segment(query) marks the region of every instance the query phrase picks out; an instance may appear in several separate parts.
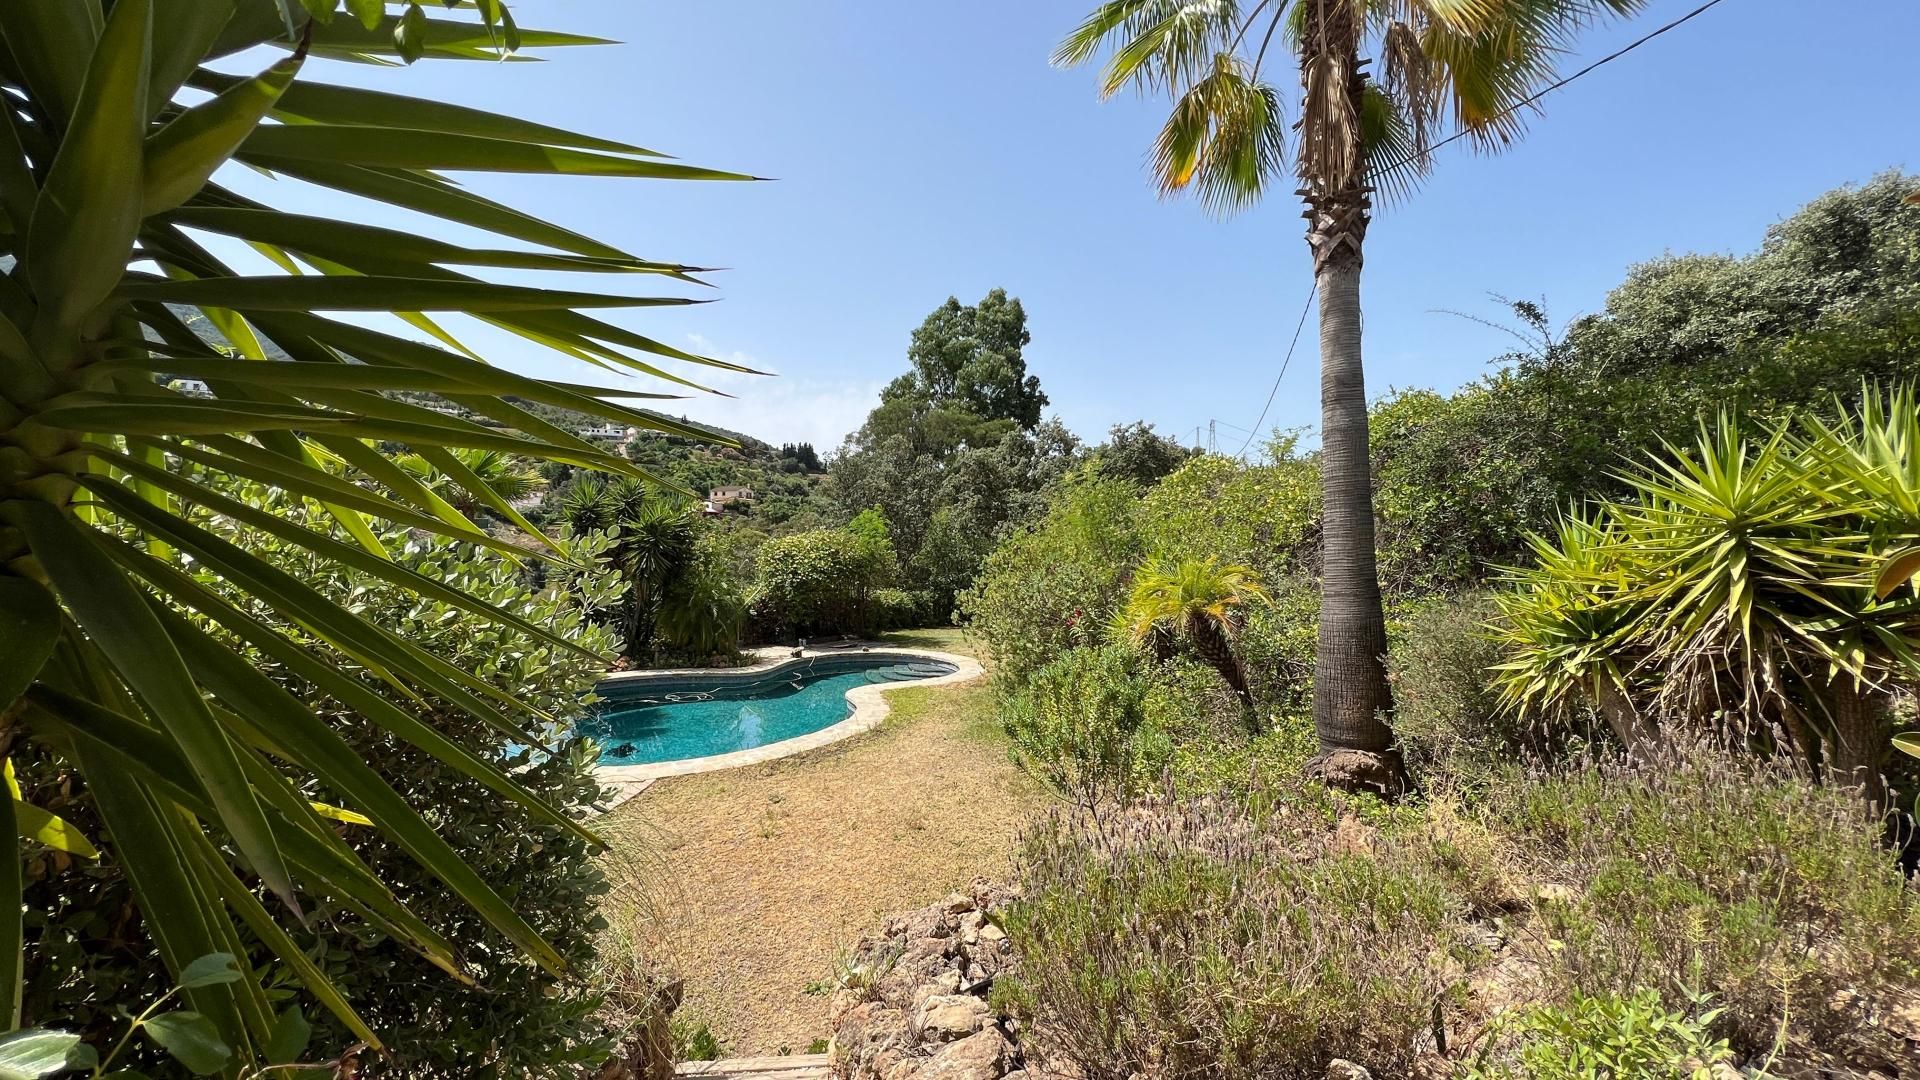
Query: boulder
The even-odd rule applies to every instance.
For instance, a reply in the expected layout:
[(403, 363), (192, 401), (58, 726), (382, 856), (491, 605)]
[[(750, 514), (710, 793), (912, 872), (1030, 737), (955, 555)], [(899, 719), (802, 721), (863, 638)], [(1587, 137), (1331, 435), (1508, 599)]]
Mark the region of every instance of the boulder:
[(917, 1039), (924, 1042), (947, 1042), (968, 1037), (979, 1031), (990, 1019), (990, 1012), (986, 1002), (979, 997), (963, 994), (943, 994), (929, 997), (915, 1015), (911, 1029)]
[(1340, 1058), (1334, 1058), (1329, 1061), (1327, 1068), (1327, 1080), (1373, 1080), (1371, 1073), (1364, 1067), (1352, 1061)]
[(915, 1074), (916, 1080), (999, 1080), (1005, 1072), (1009, 1047), (997, 1029), (990, 1027), (944, 1047), (932, 1057), (922, 1062)]

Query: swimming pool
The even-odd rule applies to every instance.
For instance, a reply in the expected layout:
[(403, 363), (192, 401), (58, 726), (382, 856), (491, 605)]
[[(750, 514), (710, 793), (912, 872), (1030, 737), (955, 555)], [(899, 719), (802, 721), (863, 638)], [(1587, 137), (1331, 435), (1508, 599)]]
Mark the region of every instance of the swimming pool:
[(807, 659), (750, 675), (620, 679), (603, 684), (599, 691), (606, 699), (582, 730), (602, 744), (601, 765), (634, 765), (686, 760), (748, 750), (816, 732), (846, 719), (853, 711), (846, 692), (859, 686), (904, 682), (953, 674), (957, 666), (940, 660), (895, 656), (837, 656)]

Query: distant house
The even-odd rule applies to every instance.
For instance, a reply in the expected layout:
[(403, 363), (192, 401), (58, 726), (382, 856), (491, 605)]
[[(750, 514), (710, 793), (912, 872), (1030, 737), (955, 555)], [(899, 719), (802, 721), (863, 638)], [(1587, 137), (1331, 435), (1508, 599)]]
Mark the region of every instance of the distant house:
[(707, 505), (711, 508), (709, 512), (717, 513), (727, 505), (734, 502), (751, 503), (755, 498), (754, 489), (742, 486), (724, 486), (711, 489)]
[(180, 379), (172, 382), (172, 387), (180, 393), (191, 397), (209, 398), (213, 396), (212, 392), (208, 384), (202, 380), (192, 379)]
[(579, 435), (584, 438), (606, 439), (617, 440), (624, 439), (628, 433), (627, 428), (611, 423), (604, 423), (599, 425), (589, 427), (580, 431)]

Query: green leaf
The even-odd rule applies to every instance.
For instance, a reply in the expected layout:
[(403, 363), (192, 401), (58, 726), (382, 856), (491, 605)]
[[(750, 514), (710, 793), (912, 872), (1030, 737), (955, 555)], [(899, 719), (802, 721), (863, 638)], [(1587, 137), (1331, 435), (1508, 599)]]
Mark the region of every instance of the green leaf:
[[(10, 850), (0, 854), (0, 1018), (9, 1032), (19, 1027), (21, 1016), (24, 972), (23, 871), (18, 844), (12, 844)], [(19, 802), (10, 796), (0, 801), (0, 818), (15, 819)], [(18, 820), (2, 820), (0, 824), (0, 836), (20, 831)], [(9, 758), (6, 764), (10, 774), (11, 762)], [(0, 1043), (0, 1053), (4, 1053), (4, 1045)]]
[[(9, 801), (13, 803), (12, 810), (16, 820), (15, 827), (16, 835), (77, 857), (96, 861), (101, 854), (80, 831), (60, 817), (20, 799), (17, 789)], [(8, 761), (9, 773), (12, 767)]]
[(75, 1067), (71, 1059), (76, 1049), (84, 1045), (78, 1035), (39, 1028), (32, 1028), (0, 1036), (0, 1080), (33, 1080)]
[(7, 576), (0, 578), (0, 712), (20, 696), (41, 670), (52, 653), (59, 635), (60, 611), (54, 596), (38, 583), (27, 578)]
[(406, 63), (411, 64), (424, 55), (426, 47), (427, 19), (417, 3), (410, 3), (394, 28), (392, 38), (395, 49)]
[(223, 953), (211, 953), (195, 959), (182, 970), (176, 982), (180, 988), (187, 989), (236, 982), (243, 977), (237, 966), (234, 955)]
[(1893, 737), (1892, 743), (1895, 748), (1913, 757), (1920, 758), (1920, 733), (1908, 732), (1899, 734)]
[(366, 30), (371, 31), (377, 29), (385, 15), (383, 0), (345, 0), (348, 10), (356, 16)]
[(1874, 592), (1876, 599), (1884, 600), (1900, 587), (1920, 574), (1920, 546), (1905, 549), (1888, 557), (1876, 578)]
[(227, 162), (244, 139), (251, 133), (299, 71), (305, 55), (298, 53), (273, 65), (260, 75), (238, 83), (211, 99), (184, 111), (146, 141), (141, 214), (150, 215), (177, 207), (196, 195), (219, 167)]
[[(95, 455), (140, 478), (226, 516), (330, 559), (397, 585), (417, 595), (429, 597), (509, 627), (552, 646), (590, 657), (595, 654), (545, 629), (411, 569), (332, 539), (238, 500), (227, 497), (163, 469), (158, 469), (131, 457), (99, 449)], [(446, 453), (429, 447), (429, 452)]]
[(125, 0), (115, 4), (93, 53), (71, 127), (62, 138), (35, 205), (26, 251), (26, 271), (34, 293), (56, 327), (69, 328), (109, 294), (121, 279), (140, 221), (142, 143), (146, 125), (145, 94), (149, 71), (150, 0)]
[(47, 503), (19, 502), (16, 521), (74, 618), (110, 660), (119, 675), (178, 744), (218, 808), (221, 823), (263, 882), (298, 912), (291, 881), (259, 808), (240, 770), (234, 750), (212, 716), (177, 651), (136, 590), (90, 536), (63, 513)]
[(330, 218), (251, 209), (192, 206), (173, 211), (167, 219), (177, 225), (208, 230), (348, 264), (365, 273), (378, 272), (371, 260), (385, 265), (448, 264), (584, 272), (644, 272), (682, 277), (701, 268), (676, 264), (523, 251), (467, 248), (420, 234)]
[(270, 1037), (265, 1048), (268, 1061), (274, 1064), (285, 1064), (294, 1062), (304, 1053), (311, 1038), (312, 1030), (297, 1001), (279, 1014)]
[[(273, 113), (315, 123), (370, 126), (455, 133), (509, 141), (656, 157), (668, 156), (630, 143), (591, 136), (510, 116), (483, 111), (438, 100), (382, 92), (363, 88), (302, 81), (289, 88), (275, 105)], [(235, 77), (203, 70), (195, 79), (196, 85), (218, 91), (238, 81)]]
[(246, 310), (306, 312), (316, 310), (493, 312), (564, 310), (579, 307), (633, 307), (682, 306), (703, 302), (680, 297), (636, 297), (502, 285), (483, 282), (365, 276), (355, 277), (313, 276), (277, 276), (211, 278), (179, 281), (129, 280), (114, 291), (121, 298)]
[(242, 151), (246, 163), (316, 184), (501, 235), (593, 257), (633, 258), (619, 249), (550, 222), (422, 174), (370, 169), (339, 161), (270, 158), (263, 155), (247, 155)]
[(243, 158), (334, 161), (368, 167), (692, 180), (749, 181), (753, 176), (641, 157), (610, 154), (446, 132), (330, 124), (284, 124), (259, 127), (245, 140), (240, 153)]
[[(425, 18), (419, 37), (426, 56), (465, 59), (500, 59), (486, 26), (475, 22)], [(317, 51), (353, 55), (395, 55), (396, 46), (391, 32), (382, 33), (380, 21), (370, 26), (337, 20), (332, 25), (315, 30), (312, 47)], [(525, 44), (533, 48), (609, 44), (608, 39), (548, 31), (526, 31), (521, 34)]]
[(178, 1010), (150, 1018), (140, 1026), (145, 1034), (196, 1075), (207, 1075), (221, 1070), (233, 1055), (233, 1051), (221, 1038), (220, 1033), (212, 1021), (200, 1013), (189, 1010)]

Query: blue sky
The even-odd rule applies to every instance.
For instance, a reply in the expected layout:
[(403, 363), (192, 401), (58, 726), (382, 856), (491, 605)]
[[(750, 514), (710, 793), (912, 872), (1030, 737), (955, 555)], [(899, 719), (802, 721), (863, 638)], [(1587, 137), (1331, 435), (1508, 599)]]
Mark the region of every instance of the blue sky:
[[(472, 186), (645, 256), (725, 267), (716, 304), (616, 316), (644, 333), (779, 372), (778, 379), (729, 378), (719, 385), (736, 396), (671, 407), (772, 441), (809, 439), (825, 450), (861, 420), (881, 385), (904, 368), (909, 331), (950, 294), (969, 302), (998, 285), (1024, 300), (1034, 340), (1026, 355), (1063, 422), (1092, 441), (1113, 424), (1143, 418), (1184, 437), (1217, 418), (1222, 450), (1235, 451), (1261, 411), (1311, 281), (1297, 204), (1287, 196), (1222, 222), (1190, 202), (1156, 199), (1143, 165), (1165, 103), (1131, 98), (1098, 101), (1091, 70), (1053, 70), (1046, 56), (1094, 0), (970, 0), (966, 3), (737, 0), (519, 0), (520, 23), (620, 38), (621, 46), (555, 51), (547, 64), (424, 63), (403, 72), (314, 64), (307, 76), (443, 97), (636, 142), (698, 163), (779, 178), (760, 184), (690, 184), (591, 178), (474, 177)], [(1893, 166), (1920, 171), (1920, 5), (1908, 0), (1849, 0), (1844, 18), (1814, 17), (1804, 0), (1730, 0), (1547, 99), (1525, 142), (1500, 157), (1479, 157), (1456, 143), (1412, 201), (1386, 209), (1372, 225), (1363, 295), (1370, 394), (1410, 385), (1448, 389), (1481, 375), (1507, 339), (1442, 309), (1498, 316), (1488, 292), (1546, 300), (1558, 320), (1596, 309), (1629, 264), (1669, 251), (1750, 251), (1766, 227), (1821, 191)], [(1311, 320), (1263, 428), (1311, 425), (1317, 418), (1317, 365)], [(1653, 0), (1640, 18), (1592, 31), (1566, 71), (1693, 7), (1698, 0)], [(586, 374), (515, 339), (476, 330), (471, 340), (499, 364), (542, 374)], [(249, 180), (244, 186), (289, 206), (353, 216), (360, 208), (339, 196)]]

